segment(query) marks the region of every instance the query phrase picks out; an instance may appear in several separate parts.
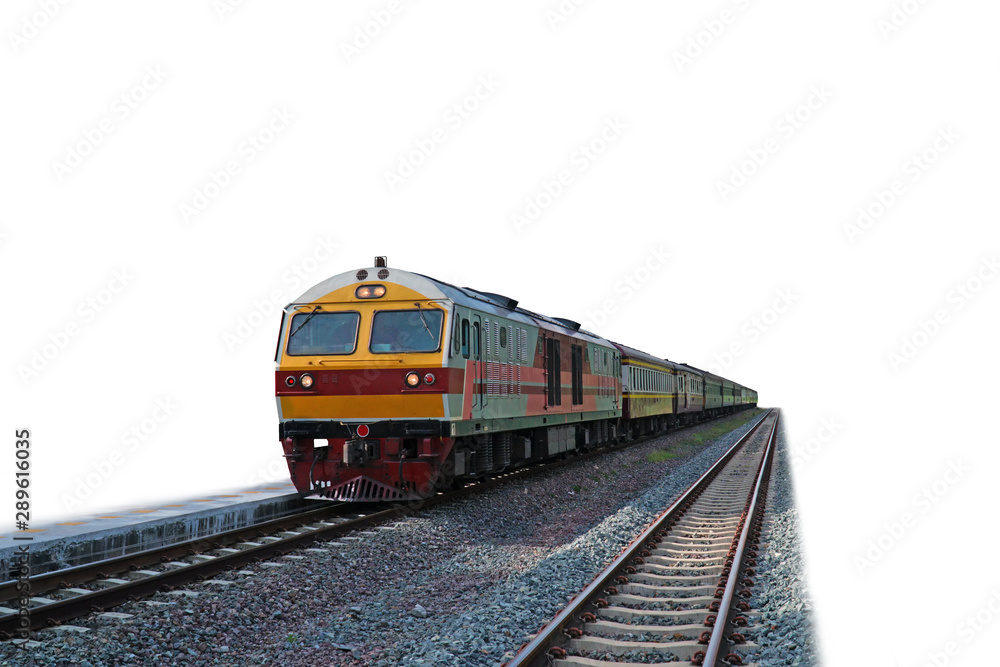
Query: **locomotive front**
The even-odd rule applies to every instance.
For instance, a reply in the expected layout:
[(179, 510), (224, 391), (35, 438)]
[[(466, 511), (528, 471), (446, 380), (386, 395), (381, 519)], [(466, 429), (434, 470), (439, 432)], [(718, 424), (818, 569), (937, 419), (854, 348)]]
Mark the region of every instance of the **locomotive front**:
[(447, 431), (450, 390), (462, 393), (463, 369), (447, 367), (452, 303), (431, 279), (385, 266), (384, 258), (376, 258), (376, 266), (335, 276), (313, 287), (284, 310), (276, 357), (275, 389), (279, 416), (279, 435), (293, 482), (298, 491), (338, 500), (375, 501), (415, 499), (425, 497), (443, 483), (442, 467), (453, 445)]

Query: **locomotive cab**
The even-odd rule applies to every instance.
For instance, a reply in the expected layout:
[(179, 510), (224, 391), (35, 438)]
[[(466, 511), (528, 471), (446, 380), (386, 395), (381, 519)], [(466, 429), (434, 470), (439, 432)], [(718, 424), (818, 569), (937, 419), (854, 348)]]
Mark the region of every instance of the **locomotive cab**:
[(366, 500), (398, 500), (426, 496), (451, 446), (444, 428), (449, 377), (445, 352), (450, 341), (448, 323), (451, 305), (443, 294), (430, 293), (415, 275), (378, 266), (334, 277), (314, 287), (284, 310), (277, 352), (275, 389), (280, 422), (279, 434), (293, 481), (299, 491), (337, 499)]

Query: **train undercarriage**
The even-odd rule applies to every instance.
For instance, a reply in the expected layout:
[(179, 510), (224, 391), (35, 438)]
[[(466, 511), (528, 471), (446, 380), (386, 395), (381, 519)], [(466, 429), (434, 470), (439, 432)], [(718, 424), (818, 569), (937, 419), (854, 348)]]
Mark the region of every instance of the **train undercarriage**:
[(331, 500), (365, 502), (411, 501), (539, 461), (664, 433), (672, 428), (726, 415), (751, 405), (737, 405), (703, 411), (626, 420), (612, 419), (457, 437), (444, 436), (449, 423), (431, 420), (415, 421), (390, 421), (359, 425), (325, 422), (287, 422), (281, 427), (282, 445), (293, 483), (300, 493)]

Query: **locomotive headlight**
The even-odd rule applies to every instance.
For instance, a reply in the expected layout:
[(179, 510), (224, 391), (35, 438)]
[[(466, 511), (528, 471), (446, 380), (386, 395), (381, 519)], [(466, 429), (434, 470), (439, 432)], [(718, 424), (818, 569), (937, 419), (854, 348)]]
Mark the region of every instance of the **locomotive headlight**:
[(428, 373), (424, 375), (424, 382), (429, 385), (433, 384), (436, 378), (435, 377), (432, 373)]
[(356, 298), (365, 299), (378, 298), (385, 295), (387, 289), (382, 285), (362, 285), (357, 288), (355, 292)]
[(416, 387), (421, 383), (421, 379), (418, 373), (410, 371), (405, 377), (405, 381), (408, 386), (412, 388)]
[(306, 389), (310, 389), (313, 385), (314, 380), (312, 376), (308, 374), (304, 374), (300, 377), (299, 381), (302, 387)]

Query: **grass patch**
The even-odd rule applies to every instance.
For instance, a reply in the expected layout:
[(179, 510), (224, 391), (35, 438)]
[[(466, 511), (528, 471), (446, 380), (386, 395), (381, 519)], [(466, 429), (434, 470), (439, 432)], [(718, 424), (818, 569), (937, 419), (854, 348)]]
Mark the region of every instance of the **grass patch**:
[[(673, 447), (673, 449), (692, 448), (700, 448), (708, 442), (724, 435), (732, 431), (763, 413), (763, 409), (757, 408), (721, 419), (705, 425), (700, 432), (689, 434), (685, 434), (681, 441)], [(661, 449), (648, 454), (646, 458), (649, 463), (658, 463), (670, 460), (677, 457), (678, 453), (667, 449)]]

